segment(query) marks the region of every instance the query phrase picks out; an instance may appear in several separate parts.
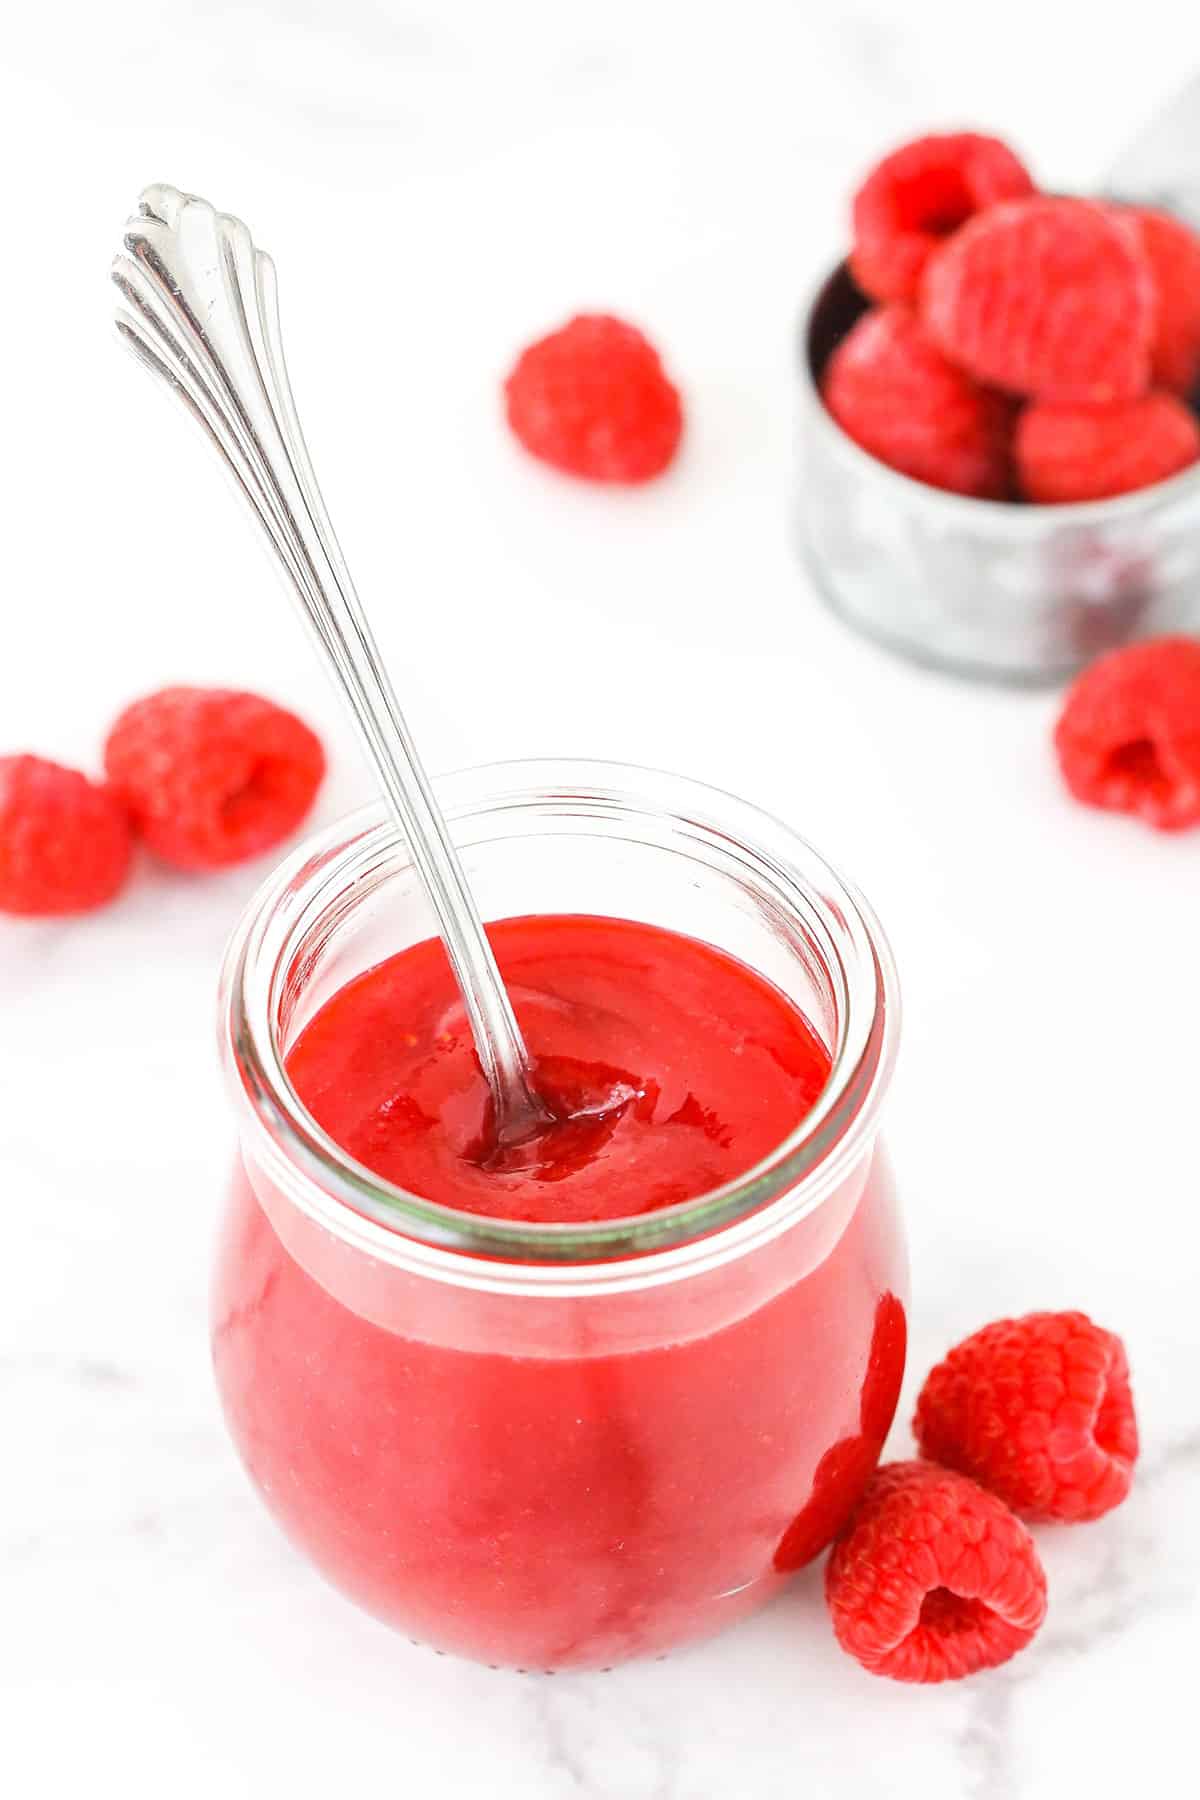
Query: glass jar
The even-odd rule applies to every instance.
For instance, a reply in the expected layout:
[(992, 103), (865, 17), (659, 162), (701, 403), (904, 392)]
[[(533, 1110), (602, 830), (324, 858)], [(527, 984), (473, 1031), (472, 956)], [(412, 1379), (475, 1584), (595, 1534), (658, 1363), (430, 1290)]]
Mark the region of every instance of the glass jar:
[(726, 1187), (661, 1211), (595, 1224), (528, 1224), (462, 1214), (391, 1186), (345, 1156), (298, 1103), (283, 1067), (287, 1051), (318, 1006), (355, 974), (432, 932), (432, 921), (399, 832), (373, 812), (347, 820), (290, 859), (262, 889), (234, 935), (222, 983), (222, 1034), (241, 1149), (215, 1276), (213, 1356), (229, 1427), (250, 1475), (285, 1531), (339, 1589), (416, 1640), (496, 1665), (546, 1670), (609, 1665), (714, 1632), (767, 1600), (841, 1525), (873, 1466), (894, 1412), (905, 1356), (906, 1259), (890, 1181), (875, 1138), (899, 1023), (894, 969), (875, 920), (856, 893), (784, 825), (729, 796), (671, 776), (608, 764), (541, 762), (469, 770), (438, 785), (485, 918), (540, 912), (605, 914), (665, 926), (732, 952), (790, 996), (828, 1042), (833, 1072), (817, 1107), (766, 1160)]

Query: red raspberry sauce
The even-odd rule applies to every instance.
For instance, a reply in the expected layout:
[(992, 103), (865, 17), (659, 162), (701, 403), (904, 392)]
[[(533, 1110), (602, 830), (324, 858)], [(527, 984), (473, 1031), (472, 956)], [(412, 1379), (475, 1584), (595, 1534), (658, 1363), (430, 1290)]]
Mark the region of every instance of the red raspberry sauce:
[(735, 959), (691, 938), (642, 924), (604, 918), (555, 916), (508, 919), (488, 929), (536, 1068), (536, 1084), (558, 1121), (529, 1142), (500, 1151), (493, 1140), (487, 1090), (441, 940), (422, 942), (366, 972), (331, 998), (305, 1029), (288, 1059), (289, 1075), (308, 1109), (339, 1144), (376, 1173), (425, 1197), (468, 1212), (528, 1221), (596, 1221), (649, 1212), (719, 1187), (768, 1155), (810, 1110), (829, 1076), (829, 1052), (784, 995)]
[[(540, 1669), (604, 1665), (710, 1633), (760, 1604), (840, 1527), (867, 1478), (894, 1407), (903, 1368), (905, 1262), (885, 1173), (861, 1165), (819, 1209), (754, 1252), (668, 1285), (571, 1300), (479, 1293), (390, 1269), (299, 1218), (269, 1189), (237, 1179), (214, 1291), (214, 1354), (223, 1403), (243, 1460), (280, 1523), (337, 1586), (407, 1635), (487, 1662)], [(306, 1026), (289, 1059), (292, 1081), (311, 1111), (357, 1159), (425, 1196), (469, 1211), (529, 1220), (592, 1220), (645, 1212), (700, 1193), (749, 1169), (797, 1125), (828, 1079), (829, 1055), (806, 1020), (776, 988), (730, 957), (691, 939), (636, 923), (585, 917), (541, 917), (488, 927), (545, 1090), (568, 1120), (500, 1158), (489, 1135), (487, 1095), (440, 945), (422, 944), (368, 971), (332, 997)], [(871, 1451), (832, 1468), (831, 1451), (867, 1432)]]

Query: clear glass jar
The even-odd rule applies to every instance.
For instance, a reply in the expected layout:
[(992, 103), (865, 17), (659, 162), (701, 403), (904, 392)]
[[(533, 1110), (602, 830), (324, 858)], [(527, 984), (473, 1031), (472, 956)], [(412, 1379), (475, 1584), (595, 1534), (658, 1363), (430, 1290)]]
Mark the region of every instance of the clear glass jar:
[(262, 889), (234, 936), (223, 977), (222, 1032), (241, 1150), (215, 1276), (213, 1357), (229, 1426), (248, 1471), (283, 1528), (338, 1588), (415, 1639), (492, 1664), (542, 1669), (609, 1665), (711, 1633), (762, 1603), (839, 1528), (874, 1463), (894, 1412), (905, 1356), (906, 1259), (890, 1181), (875, 1138), (897, 1037), (897, 991), (889, 953), (869, 909), (817, 854), (781, 824), (732, 797), (675, 777), (607, 764), (540, 762), (469, 770), (438, 785), (485, 917), (577, 911), (645, 921), (699, 937), (739, 957), (791, 996), (829, 1045), (833, 1074), (816, 1108), (772, 1155), (737, 1181), (679, 1206), (601, 1224), (528, 1224), (466, 1215), (403, 1192), (351, 1161), (299, 1105), (283, 1066), (290, 1045), (324, 999), (365, 968), (432, 933), (432, 922), (398, 831), (373, 813), (354, 816), (296, 854)]

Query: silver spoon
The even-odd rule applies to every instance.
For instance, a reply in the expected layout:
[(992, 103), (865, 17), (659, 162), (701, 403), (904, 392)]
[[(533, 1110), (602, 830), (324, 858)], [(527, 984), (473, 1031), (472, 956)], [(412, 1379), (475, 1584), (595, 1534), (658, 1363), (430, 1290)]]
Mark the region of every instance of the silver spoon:
[(525, 1137), (549, 1116), (532, 1085), (530, 1059), (456, 850), (400, 710), (322, 500), (291, 394), (281, 342), (274, 264), (242, 222), (168, 185), (145, 189), (111, 272), (125, 302), (117, 314), (118, 329), (145, 365), (168, 382), (206, 430), (246, 496), (281, 563), (332, 677), (342, 694), (433, 906), (492, 1096), (496, 1131), (501, 1144)]

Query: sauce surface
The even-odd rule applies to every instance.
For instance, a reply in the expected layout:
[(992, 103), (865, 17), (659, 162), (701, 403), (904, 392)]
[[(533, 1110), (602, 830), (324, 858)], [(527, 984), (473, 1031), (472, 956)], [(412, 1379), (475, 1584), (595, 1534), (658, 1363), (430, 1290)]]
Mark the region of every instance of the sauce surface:
[(303, 1030), (287, 1059), (288, 1074), (302, 1102), (339, 1145), (373, 1172), (426, 1198), (470, 1213), (530, 1222), (591, 1222), (646, 1213), (698, 1196), (746, 1172), (783, 1140), (814, 1105), (830, 1073), (829, 1053), (803, 1015), (779, 989), (734, 958), (694, 939), (646, 924), (581, 914), (508, 918), (487, 928), (535, 1066), (535, 1083), (555, 1121), (523, 1144), (498, 1146), (488, 1092), (441, 940), (420, 942), (359, 975), (329, 999)]

